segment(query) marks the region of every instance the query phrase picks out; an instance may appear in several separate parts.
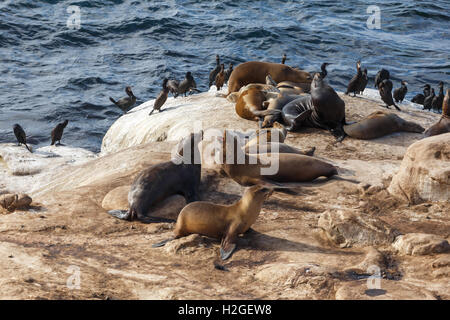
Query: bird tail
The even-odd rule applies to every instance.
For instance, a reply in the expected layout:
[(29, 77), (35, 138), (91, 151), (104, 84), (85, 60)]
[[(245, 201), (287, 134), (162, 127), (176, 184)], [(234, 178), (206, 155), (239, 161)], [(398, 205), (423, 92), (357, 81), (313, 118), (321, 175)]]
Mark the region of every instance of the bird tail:
[(154, 109), (149, 113), (149, 115), (153, 115), (151, 114), (156, 110)]
[(29, 152), (32, 153), (32, 151), (28, 146), (26, 143), (24, 143)]
[(110, 101), (115, 104), (117, 104), (115, 100), (111, 97), (109, 97)]

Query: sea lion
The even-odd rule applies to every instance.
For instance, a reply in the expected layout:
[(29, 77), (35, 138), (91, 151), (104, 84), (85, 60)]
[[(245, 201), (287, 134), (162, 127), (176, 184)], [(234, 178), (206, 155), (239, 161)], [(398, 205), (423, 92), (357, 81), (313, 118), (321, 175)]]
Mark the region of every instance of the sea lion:
[(340, 141), (346, 137), (342, 127), (345, 123), (345, 102), (339, 96), (332, 87), (324, 82), (319, 73), (316, 73), (311, 86), (311, 95), (307, 95), (294, 100), (284, 106), (282, 110), (282, 116), (284, 121), (287, 126), (289, 131), (295, 131), (303, 127), (310, 127), (328, 130)]
[(159, 113), (162, 106), (163, 106), (166, 101), (168, 97), (169, 89), (167, 85), (167, 84), (169, 80), (167, 78), (163, 80), (162, 89), (159, 94), (155, 100), (152, 111), (148, 114), (151, 115), (156, 109)]
[(24, 144), (29, 152), (32, 152), (30, 148), (28, 146), (26, 142), (26, 135), (24, 129), (18, 124), (14, 124), (13, 129), (14, 134), (18, 142), (18, 146), (21, 146), (19, 145)]
[[(312, 157), (298, 154), (288, 153), (277, 153), (250, 155), (242, 151), (242, 142), (235, 136), (226, 134), (222, 141), (222, 162), (220, 166), (223, 172), (239, 184), (245, 186), (268, 183), (274, 185), (284, 182), (307, 182), (312, 181), (319, 177), (330, 177), (337, 174), (337, 169), (333, 165)], [(277, 170), (271, 170), (273, 165), (277, 166)]]
[(117, 101), (116, 101), (111, 97), (109, 98), (112, 103), (113, 103), (120, 108), (123, 112), (127, 112), (129, 108), (133, 106), (136, 102), (136, 98), (134, 95), (130, 86), (127, 86), (125, 90), (127, 97), (122, 98)]
[(430, 127), (424, 132), (424, 137), (428, 137), (445, 133), (450, 132), (450, 108), (449, 104), (450, 100), (450, 89), (447, 89), (445, 97), (443, 101), (442, 110), (442, 115), (439, 121)]
[(276, 142), (271, 142), (263, 144), (258, 144), (256, 148), (255, 147), (245, 146), (243, 150), (246, 153), (250, 155), (266, 153), (274, 153), (272, 152), (281, 153), (287, 153), (298, 154), (302, 155), (313, 156), (316, 148), (315, 147), (305, 150), (301, 150), (297, 148), (288, 145), (284, 143)]
[(309, 83), (307, 89), (304, 84), (291, 82), (292, 81), (283, 81), (277, 84), (277, 89), (279, 89), (281, 94), (290, 95), (300, 95), (310, 91), (310, 87)]
[(221, 68), (219, 72), (217, 74), (215, 78), (215, 84), (217, 88), (217, 91), (219, 91), (223, 86), (225, 82), (225, 68), (224, 64), (221, 64)]
[(394, 90), (393, 95), (394, 100), (395, 98), (395, 102), (401, 102), (403, 101), (408, 90), (406, 85), (408, 84), (407, 82), (402, 80), (401, 83), (401, 87)]
[(303, 83), (308, 88), (312, 78), (308, 72), (292, 68), (286, 65), (274, 63), (254, 61), (250, 62), (246, 62), (239, 65), (234, 69), (230, 77), (228, 85), (228, 94), (239, 91), (240, 88), (250, 83), (265, 83), (266, 77), (269, 73), (274, 81), (278, 83), (282, 81), (290, 81), (298, 83)]
[(347, 135), (353, 138), (366, 140), (378, 138), (395, 132), (410, 132), (421, 133), (425, 130), (419, 124), (405, 120), (393, 113), (382, 111), (376, 111), (368, 116), (364, 119), (356, 123), (344, 125), (344, 130)]
[[(109, 214), (123, 220), (130, 220), (137, 219), (143, 222), (151, 222), (160, 221), (163, 219), (148, 216), (149, 209), (155, 204), (158, 203), (172, 195), (179, 194), (183, 195), (188, 203), (197, 200), (197, 194), (200, 183), (201, 170), (200, 157), (199, 151), (197, 145), (201, 139), (203, 132), (199, 132), (191, 135), (185, 138), (179, 143), (177, 155), (175, 160), (165, 162), (154, 165), (140, 173), (135, 179), (132, 184), (128, 195), (129, 211), (117, 210), (108, 211)], [(182, 162), (178, 164), (174, 162)]]
[(63, 121), (65, 122), (60, 123), (52, 130), (51, 134), (51, 138), (52, 140), (51, 145), (55, 145), (56, 141), (58, 141), (57, 145), (61, 145), (60, 141), (62, 138), (63, 132), (69, 121), (67, 120)]
[(220, 60), (219, 55), (216, 55), (216, 65), (214, 69), (210, 72), (209, 77), (209, 87), (211, 87), (215, 80), (218, 73), (220, 72), (221, 68)]
[(241, 199), (235, 203), (230, 205), (223, 205), (201, 201), (191, 203), (184, 207), (180, 213), (177, 220), (174, 231), (174, 237), (152, 245), (152, 247), (161, 247), (171, 240), (183, 237), (192, 234), (199, 234), (217, 239), (221, 239), (220, 255), (222, 260), (228, 259), (235, 249), (238, 235), (243, 234), (248, 231), (258, 217), (264, 201), (272, 194), (273, 189), (262, 186), (256, 185), (246, 189)]
[(9, 212), (13, 212), (17, 209), (21, 209), (29, 207), (29, 206), (32, 202), (32, 198), (25, 194), (3, 194), (1, 195), (0, 196), (0, 206), (5, 209)]
[[(282, 110), (285, 105), (290, 102), (300, 97), (300, 95), (294, 94), (295, 95), (286, 94), (282, 93), (284, 94), (280, 94), (275, 98), (271, 98), (263, 103), (267, 105), (267, 110)], [(281, 117), (281, 112), (280, 114), (266, 115), (262, 123), (262, 128), (266, 128), (271, 127), (274, 123), (276, 121)]]
[[(287, 133), (286, 127), (278, 122), (274, 122), (273, 128), (267, 129), (260, 129), (256, 130), (253, 134), (247, 137), (249, 141), (245, 145), (245, 147), (249, 147), (253, 145), (259, 144), (260, 142), (269, 143), (273, 141), (276, 142), (282, 143), (285, 141), (288, 131)], [(244, 136), (240, 135), (241, 139)], [(237, 131), (232, 131), (235, 132)]]
[(280, 112), (277, 110), (263, 110), (263, 102), (274, 95), (272, 93), (264, 90), (260, 90), (255, 87), (250, 87), (250, 88), (242, 92), (237, 100), (235, 107), (236, 113), (241, 117), (248, 120), (256, 121), (260, 120), (260, 117), (271, 114)]
[(359, 92), (360, 90), (361, 82), (363, 75), (362, 76), (361, 65), (361, 61), (358, 60), (356, 64), (357, 72), (357, 74), (353, 76), (351, 80), (349, 81), (346, 92), (345, 93), (347, 96), (349, 93), (353, 93), (355, 97), (356, 96), (356, 92)]

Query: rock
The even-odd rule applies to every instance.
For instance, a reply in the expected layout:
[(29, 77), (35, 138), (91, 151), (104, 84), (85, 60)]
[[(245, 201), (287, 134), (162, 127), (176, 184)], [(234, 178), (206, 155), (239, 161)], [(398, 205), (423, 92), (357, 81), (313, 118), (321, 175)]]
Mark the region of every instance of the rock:
[(368, 285), (368, 280), (370, 284), (371, 279), (366, 280), (353, 281), (345, 283), (337, 289), (335, 296), (336, 300), (436, 300), (436, 297), (428, 290), (400, 281), (396, 281), (380, 279), (380, 288), (374, 288)]
[(397, 235), (399, 234), (398, 231), (392, 228), (387, 224), (379, 219), (362, 214), (356, 214), (348, 210), (328, 210), (321, 214), (318, 222), (318, 226), (323, 229), (326, 237), (333, 242), (343, 247), (348, 247), (353, 246), (360, 247), (376, 245), (388, 244), (392, 243)]
[(172, 254), (181, 254), (179, 253), (187, 254), (192, 253), (196, 251), (202, 247), (207, 247), (206, 238), (197, 234), (193, 234), (186, 237), (181, 238), (173, 240), (167, 243), (164, 247), (165, 252)]
[(106, 210), (127, 210), (128, 208), (128, 193), (130, 189), (130, 186), (120, 186), (110, 191), (104, 198), (102, 202), (102, 207)]
[(393, 178), (388, 190), (392, 195), (407, 201), (412, 204), (417, 204), (426, 201), (448, 201), (450, 198), (450, 133), (446, 133), (417, 141), (408, 148), (406, 152), (398, 172)]
[(360, 274), (366, 274), (371, 273), (371, 271), (374, 267), (374, 266), (380, 269), (380, 272), (384, 270), (386, 265), (384, 255), (376, 249), (372, 247), (368, 247), (366, 255), (363, 261), (357, 265), (356, 265), (345, 270), (348, 272), (354, 272)]
[(10, 212), (14, 212), (16, 209), (20, 209), (27, 208), (32, 202), (32, 198), (25, 194), (3, 194), (1, 195), (0, 196), (0, 207)]
[(419, 255), (427, 255), (437, 253), (441, 253), (449, 251), (450, 247), (448, 241), (437, 236), (432, 234), (413, 233), (409, 233), (409, 234), (398, 236), (392, 246), (402, 254), (416, 256)]
[(432, 268), (439, 268), (446, 267), (450, 267), (450, 254), (446, 254), (438, 258), (431, 263)]

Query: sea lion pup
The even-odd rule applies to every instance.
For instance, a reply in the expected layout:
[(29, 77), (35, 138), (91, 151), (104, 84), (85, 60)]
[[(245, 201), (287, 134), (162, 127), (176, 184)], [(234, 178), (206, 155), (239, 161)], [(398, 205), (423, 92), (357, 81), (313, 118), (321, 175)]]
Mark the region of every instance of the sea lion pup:
[(353, 138), (366, 140), (378, 138), (395, 132), (410, 132), (421, 133), (425, 130), (419, 124), (405, 120), (393, 113), (382, 111), (376, 111), (368, 116), (364, 119), (356, 123), (344, 125), (344, 130), (347, 135)]
[(383, 68), (376, 74), (374, 84), (375, 84), (375, 88), (379, 88), (379, 86), (382, 81), (390, 78), (390, 74), (389, 71)]
[(358, 60), (356, 64), (357, 72), (357, 74), (353, 76), (348, 85), (347, 89), (345, 93), (347, 96), (349, 93), (353, 93), (355, 98), (357, 92), (361, 91), (359, 89), (361, 85), (362, 75), (361, 66), (361, 62)]
[(439, 121), (430, 127), (424, 132), (424, 137), (428, 137), (445, 133), (450, 132), (450, 108), (449, 104), (450, 100), (450, 89), (447, 89), (445, 97), (443, 101), (442, 110), (442, 115)]
[(163, 246), (168, 242), (175, 239), (187, 236), (191, 234), (199, 234), (221, 240), (220, 256), (222, 260), (228, 259), (235, 249), (238, 236), (247, 232), (257, 219), (261, 210), (264, 201), (273, 193), (273, 189), (258, 185), (246, 189), (241, 199), (233, 204), (229, 205), (222, 205), (209, 202), (199, 201), (191, 203), (185, 206), (180, 213), (177, 220), (174, 231), (174, 237), (155, 244), (151, 247), (159, 247)]
[(4, 208), (5, 209), (9, 212), (13, 212), (17, 209), (21, 209), (29, 207), (29, 206), (32, 202), (32, 198), (25, 194), (4, 194), (0, 195), (0, 207)]
[(240, 88), (251, 83), (265, 83), (266, 77), (269, 73), (274, 81), (278, 83), (282, 81), (290, 81), (303, 84), (305, 85), (306, 90), (309, 90), (309, 86), (311, 82), (311, 77), (308, 72), (292, 68), (286, 65), (274, 63), (254, 61), (246, 62), (239, 65), (233, 70), (228, 83), (228, 94), (239, 91)]
[(29, 152), (32, 152), (30, 148), (28, 146), (26, 142), (26, 135), (24, 129), (18, 124), (14, 124), (13, 127), (13, 131), (18, 142), (18, 146), (21, 146), (19, 145), (24, 144)]
[(386, 104), (385, 107), (389, 109), (389, 106), (393, 105), (398, 111), (402, 111), (401, 110), (394, 102), (392, 95), (392, 90), (393, 86), (392, 81), (388, 80), (390, 79), (385, 79), (380, 83), (378, 87), (380, 96), (382, 101)]
[(120, 108), (123, 112), (127, 112), (129, 108), (133, 106), (136, 102), (136, 98), (133, 93), (130, 86), (127, 86), (125, 90), (127, 97), (122, 98), (117, 101), (116, 101), (111, 97), (109, 98), (112, 103), (113, 103)]
[(395, 102), (401, 102), (403, 101), (408, 90), (406, 85), (409, 84), (405, 81), (401, 81), (401, 87), (394, 90), (393, 96), (395, 100)]
[(441, 110), (444, 98), (444, 92), (443, 94), (444, 84), (441, 80), (439, 83), (439, 94), (433, 98), (432, 102), (431, 103), (431, 107), (435, 110), (439, 112)]
[(173, 195), (179, 194), (185, 197), (187, 203), (198, 200), (197, 194), (200, 183), (201, 170), (200, 155), (197, 145), (202, 138), (203, 132), (191, 134), (180, 142), (178, 146), (176, 157), (170, 161), (165, 162), (154, 165), (143, 171), (136, 177), (132, 184), (128, 195), (129, 211), (115, 210), (108, 211), (109, 214), (123, 220), (132, 220), (136, 219), (145, 222), (154, 222), (167, 220), (149, 216), (149, 209), (154, 205)]
[(57, 145), (61, 145), (60, 141), (62, 138), (63, 132), (69, 121), (67, 120), (63, 121), (65, 122), (60, 123), (52, 130), (51, 134), (51, 138), (52, 140), (51, 145), (55, 145), (56, 141), (58, 141)]
[(270, 75), (269, 73), (266, 77), (266, 82), (264, 82), (268, 85), (272, 85), (271, 86), (277, 87), (277, 83), (274, 81)]
[(159, 113), (162, 106), (163, 106), (167, 99), (169, 91), (167, 84), (169, 80), (167, 78), (163, 80), (162, 89), (159, 94), (155, 100), (153, 107), (153, 110), (148, 114), (151, 115), (156, 109)]
[(169, 88), (169, 92), (174, 96), (175, 99), (178, 95), (178, 91), (179, 83), (177, 80), (169, 80), (167, 83), (167, 87)]
[(368, 83), (368, 73), (367, 68), (365, 68), (362, 73), (362, 76), (360, 81), (360, 85), (358, 89), (360, 94), (362, 95)]
[(273, 92), (268, 92), (264, 90), (261, 90), (256, 87), (251, 87), (248, 89), (243, 91), (239, 96), (236, 103), (235, 108), (237, 114), (242, 118), (249, 120), (255, 121), (259, 121), (261, 117), (265, 116), (269, 114), (279, 113), (279, 110), (263, 110), (263, 102), (274, 95)]
[(275, 153), (252, 155), (247, 154), (242, 150), (241, 143), (234, 135), (226, 134), (222, 142), (222, 163), (220, 167), (231, 179), (244, 186), (259, 184), (265, 184), (278, 185), (283, 182), (310, 182), (321, 176), (330, 177), (337, 174), (337, 169), (333, 165), (312, 157), (298, 154), (288, 153)]
[(411, 102), (423, 105), (424, 103), (425, 98), (430, 95), (431, 91), (431, 87), (429, 84), (425, 84), (423, 87), (423, 94), (418, 94), (412, 98)]
[(191, 73), (192, 72), (187, 72), (185, 76), (185, 78), (180, 84), (178, 88), (178, 94), (184, 94), (185, 98), (187, 92), (195, 91), (199, 91), (196, 88), (196, 83)]
[(288, 56), (284, 53), (282, 57), (282, 59), (281, 64), (285, 64), (287, 57)]
[(229, 67), (228, 68), (225, 72), (225, 75), (224, 82), (227, 83), (229, 79), (231, 74), (233, 71), (233, 64), (231, 63), (229, 63)]
[(220, 72), (221, 68), (220, 60), (219, 55), (216, 55), (216, 65), (214, 69), (210, 72), (209, 77), (209, 87), (211, 87), (215, 80), (218, 73)]
[(224, 64), (221, 64), (221, 68), (219, 72), (216, 76), (215, 80), (215, 84), (217, 88), (217, 91), (221, 91), (219, 90), (223, 87), (225, 80), (225, 69)]

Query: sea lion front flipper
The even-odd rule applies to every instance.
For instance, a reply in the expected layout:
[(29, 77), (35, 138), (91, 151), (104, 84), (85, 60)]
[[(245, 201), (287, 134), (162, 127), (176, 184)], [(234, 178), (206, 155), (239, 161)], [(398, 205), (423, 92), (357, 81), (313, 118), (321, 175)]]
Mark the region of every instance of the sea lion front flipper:
[(110, 214), (112, 216), (122, 220), (130, 220), (130, 215), (131, 217), (129, 210), (111, 210), (106, 213)]
[(312, 114), (313, 110), (309, 109), (304, 111), (297, 116), (294, 121), (296, 127), (297, 127)]
[(239, 227), (238, 225), (231, 225), (226, 235), (222, 240), (221, 242), (220, 255), (222, 260), (226, 260), (227, 259), (231, 256), (234, 251), (236, 247), (237, 233), (237, 231)]

